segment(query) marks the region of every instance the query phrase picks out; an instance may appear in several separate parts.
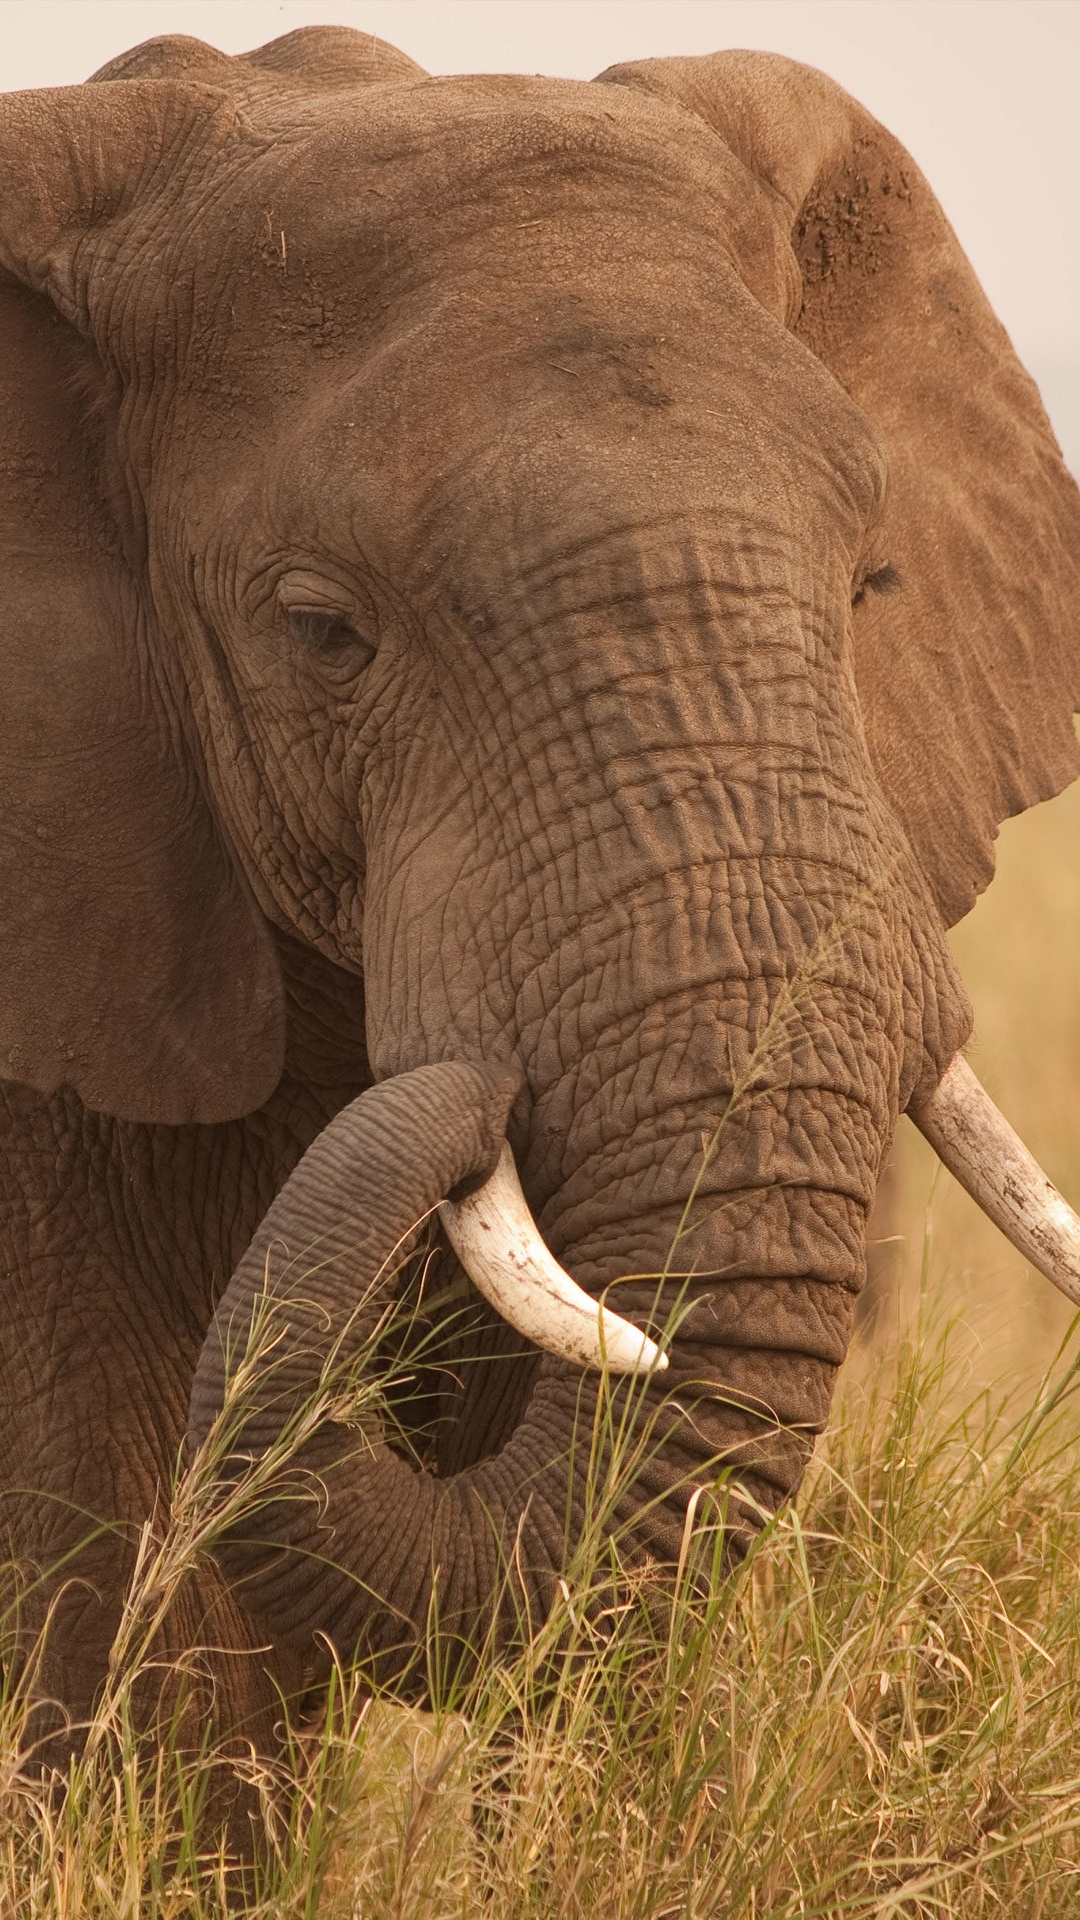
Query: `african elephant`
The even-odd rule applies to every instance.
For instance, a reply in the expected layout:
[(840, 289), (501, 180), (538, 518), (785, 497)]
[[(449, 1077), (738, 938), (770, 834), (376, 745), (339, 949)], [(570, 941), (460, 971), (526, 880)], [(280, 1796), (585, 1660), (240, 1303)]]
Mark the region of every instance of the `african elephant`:
[[(898, 1116), (908, 1111), (1034, 1260), (1076, 1290), (1076, 1227), (962, 1063), (972, 1017), (944, 935), (990, 878), (996, 825), (1074, 778), (1080, 679), (1080, 503), (1038, 401), (924, 180), (901, 146), (831, 80), (780, 57), (741, 52), (615, 67), (590, 84), (519, 77), (433, 78), (368, 34), (305, 29), (237, 59), (180, 36), (146, 43), (76, 88), (8, 96), (0, 107), (3, 651), (1, 1029), (5, 1325), (0, 1452), (9, 1551), (41, 1574), (28, 1623), (54, 1608), (36, 1684), (78, 1724), (103, 1677), (140, 1525), (159, 1510), (183, 1442), (209, 1433), (261, 1301), (306, 1329), (246, 1411), (240, 1455), (257, 1458), (349, 1327), (370, 1334), (374, 1281), (412, 1223), (446, 1197), (441, 1281), (466, 1293), (449, 1241), (472, 1269), (517, 1171), (530, 1209), (496, 1309), (479, 1295), (444, 1335), (445, 1368), (395, 1405), (400, 1434), (325, 1423), (303, 1443), (319, 1496), (267, 1503), (223, 1538), (162, 1629), (165, 1654), (210, 1641), (217, 1717), (261, 1739), (321, 1640), (403, 1672), (432, 1605), (465, 1647), (496, 1626), (498, 1569), (512, 1558), (520, 1602), (540, 1618), (582, 1522), (581, 1435), (603, 1393), (654, 1434), (622, 1523), (629, 1552), (673, 1563), (700, 1489), (731, 1467), (731, 1555), (798, 1485), (843, 1358), (863, 1269), (865, 1220)], [(563, 1294), (551, 1325), (535, 1288)]]

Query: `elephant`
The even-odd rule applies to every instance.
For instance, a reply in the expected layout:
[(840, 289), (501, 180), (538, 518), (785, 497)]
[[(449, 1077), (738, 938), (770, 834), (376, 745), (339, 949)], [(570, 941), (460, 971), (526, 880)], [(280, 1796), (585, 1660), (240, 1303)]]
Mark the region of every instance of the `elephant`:
[[(997, 825), (1074, 778), (1080, 682), (1080, 503), (1038, 399), (922, 174), (894, 137), (824, 74), (775, 55), (733, 51), (615, 65), (594, 81), (432, 76), (369, 34), (310, 26), (235, 58), (182, 35), (147, 41), (76, 87), (8, 95), (0, 106), (1, 543), (5, 706), (0, 847), (4, 1554), (25, 1570), (41, 1753), (62, 1766), (95, 1709), (142, 1530), (159, 1525), (173, 1474), (239, 1413), (218, 1469), (224, 1495), (271, 1454), (337, 1357), (371, 1354), (392, 1307), (420, 1316), (431, 1355), (377, 1405), (297, 1429), (292, 1493), (253, 1497), (190, 1576), (159, 1633), (165, 1664), (200, 1646), (212, 1725), (269, 1747), (279, 1712), (333, 1653), (409, 1689), (433, 1612), (463, 1660), (547, 1613), (585, 1522), (585, 1456), (602, 1407), (644, 1443), (611, 1520), (632, 1563), (672, 1570), (717, 1486), (731, 1565), (800, 1484), (844, 1357), (864, 1268), (866, 1220), (897, 1121), (906, 1112), (1033, 1262), (1078, 1297), (1080, 1230), (964, 1062), (973, 1017), (945, 935), (991, 878)], [(272, 1315), (274, 1364), (242, 1380), (253, 1334)]]

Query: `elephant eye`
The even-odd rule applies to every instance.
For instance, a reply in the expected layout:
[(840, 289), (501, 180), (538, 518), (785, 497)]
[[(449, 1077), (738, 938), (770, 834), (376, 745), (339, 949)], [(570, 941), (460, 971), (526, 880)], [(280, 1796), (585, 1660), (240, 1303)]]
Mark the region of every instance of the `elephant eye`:
[(325, 607), (309, 607), (294, 605), (287, 608), (286, 617), (290, 634), (296, 643), (314, 654), (323, 656), (349, 654), (357, 666), (366, 666), (375, 657), (376, 647), (372, 640), (364, 635), (339, 611)]
[(862, 576), (852, 594), (852, 606), (858, 606), (863, 602), (868, 592), (879, 595), (889, 594), (902, 586), (902, 578), (897, 568), (889, 562)]

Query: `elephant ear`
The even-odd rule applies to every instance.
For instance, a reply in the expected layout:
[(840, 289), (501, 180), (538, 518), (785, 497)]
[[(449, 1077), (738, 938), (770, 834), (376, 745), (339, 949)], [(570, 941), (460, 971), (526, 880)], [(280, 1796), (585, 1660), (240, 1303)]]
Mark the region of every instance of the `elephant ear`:
[(0, 1075), (47, 1093), (70, 1086), (89, 1106), (129, 1120), (171, 1123), (224, 1120), (261, 1106), (281, 1075), (285, 1012), (275, 948), (210, 812), (177, 666), (152, 623), (140, 576), (139, 535), (112, 442), (110, 379), (93, 342), (86, 279), (98, 275), (97, 299), (108, 302), (116, 220), (126, 213), (132, 182), (146, 183), (149, 158), (167, 149), (159, 99), (115, 105), (131, 89), (87, 88), (10, 96), (0, 104), (0, 454), (0, 642), (4, 707), (0, 754)]
[(795, 330), (875, 424), (890, 459), (881, 555), (900, 571), (903, 591), (858, 613), (856, 669), (870, 749), (883, 787), (906, 829), (948, 925), (965, 913), (993, 873), (993, 840), (1002, 819), (1058, 792), (1080, 771), (1072, 714), (1080, 705), (1080, 495), (1062, 460), (1033, 382), (1025, 373), (926, 181), (901, 145), (841, 88), (814, 70), (771, 54), (735, 52), (611, 68), (601, 80), (642, 90), (699, 114), (770, 193), (798, 261), (804, 295)]

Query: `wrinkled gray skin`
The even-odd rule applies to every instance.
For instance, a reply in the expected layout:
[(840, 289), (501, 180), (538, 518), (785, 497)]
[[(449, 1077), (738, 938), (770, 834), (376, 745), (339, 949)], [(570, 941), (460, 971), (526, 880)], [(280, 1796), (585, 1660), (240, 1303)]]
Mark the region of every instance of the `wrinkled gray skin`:
[[(428, 78), (370, 36), (311, 29), (236, 62), (182, 38), (137, 49), (85, 88), (8, 98), (0, 108), (0, 303), (7, 460), (0, 472), (5, 722), (0, 880), (12, 933), (1, 963), (4, 1275), (0, 1456), (9, 1546), (30, 1569), (69, 1559), (37, 1687), (79, 1720), (100, 1685), (140, 1522), (161, 1509), (213, 1308), (231, 1274), (249, 1304), (267, 1208), (287, 1243), (329, 1235), (342, 1316), (363, 1286), (366, 1219), (383, 1220), (366, 1086), (442, 1061), (481, 1069), (399, 1109), (404, 1208), (491, 1163), (506, 1115), (525, 1190), (551, 1248), (586, 1289), (661, 1269), (710, 1140), (738, 1088), (678, 1253), (692, 1308), (644, 1408), (661, 1422), (629, 1547), (674, 1560), (692, 1488), (736, 1464), (735, 1541), (796, 1488), (847, 1344), (869, 1209), (898, 1114), (933, 1085), (970, 1026), (943, 932), (988, 879), (997, 820), (1071, 779), (1077, 678), (1077, 503), (1039, 406), (918, 171), (889, 136), (823, 76), (764, 55), (649, 63), (592, 82)], [(486, 1630), (499, 1551), (517, 1539), (525, 1601), (542, 1612), (582, 1514), (566, 1455), (598, 1388), (564, 1362), (529, 1354), (481, 1303), (440, 1349), (458, 1370), (397, 1411), (433, 1473), (375, 1439), (360, 1495), (345, 1475), (323, 1519), (339, 1571), (276, 1552), (288, 1526), (270, 1512), (190, 1583), (164, 1633), (166, 1652), (206, 1641), (216, 1718), (269, 1740), (276, 1686), (294, 1691), (324, 1629), (349, 1653), (412, 1644), (432, 1594), (466, 1641)], [(619, 1288), (619, 1310), (657, 1327), (680, 1286)], [(224, 1388), (216, 1334), (200, 1371), (195, 1438)], [(30, 1629), (61, 1582), (50, 1577), (27, 1604)]]

